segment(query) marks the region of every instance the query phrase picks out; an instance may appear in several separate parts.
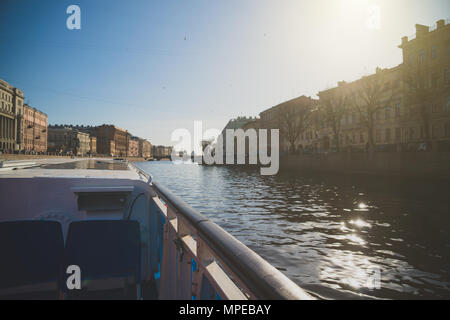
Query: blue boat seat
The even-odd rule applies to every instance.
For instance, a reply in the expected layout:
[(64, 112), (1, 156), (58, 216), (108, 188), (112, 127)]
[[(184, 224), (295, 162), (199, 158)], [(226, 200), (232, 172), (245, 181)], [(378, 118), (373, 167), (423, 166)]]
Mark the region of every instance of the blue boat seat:
[(64, 271), (71, 265), (75, 265), (79, 267), (81, 275), (81, 289), (68, 289), (67, 280), (70, 275), (65, 273), (63, 285), (66, 298), (71, 299), (139, 299), (140, 295), (141, 254), (140, 239), (140, 229), (137, 221), (117, 220), (96, 220), (94, 221), (86, 221), (72, 222), (69, 226), (64, 257)]
[(0, 299), (59, 299), (59, 283), (64, 246), (64, 242), (60, 223), (52, 221), (9, 221), (0, 223)]

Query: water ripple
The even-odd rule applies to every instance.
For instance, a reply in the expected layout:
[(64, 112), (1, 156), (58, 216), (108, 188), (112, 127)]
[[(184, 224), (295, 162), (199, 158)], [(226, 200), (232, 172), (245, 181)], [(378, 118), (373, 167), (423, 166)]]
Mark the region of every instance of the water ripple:
[[(360, 178), (291, 175), (261, 176), (257, 170), (232, 167), (209, 167), (193, 165), (175, 165), (168, 162), (148, 162), (139, 164), (145, 170), (195, 208), (217, 223), (286, 274), (300, 285), (323, 296), (334, 298), (352, 298), (367, 297), (390, 298), (450, 298), (450, 215), (448, 215), (449, 199), (445, 192), (449, 187), (435, 184), (416, 184), (399, 181), (384, 181), (379, 178)], [(375, 270), (379, 272), (380, 288), (371, 288), (368, 280)]]

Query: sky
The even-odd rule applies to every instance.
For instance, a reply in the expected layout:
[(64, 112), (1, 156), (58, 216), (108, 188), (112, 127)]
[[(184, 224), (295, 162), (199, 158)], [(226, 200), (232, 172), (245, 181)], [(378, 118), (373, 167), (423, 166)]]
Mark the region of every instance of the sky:
[[(193, 133), (194, 121), (203, 121), (203, 130), (211, 128), (223, 129), (229, 119), (239, 116), (257, 116), (264, 110), (284, 101), (303, 95), (315, 97), (319, 91), (335, 86), (341, 80), (351, 81), (375, 71), (376, 67), (392, 67), (401, 63), (402, 57), (399, 45), (403, 36), (414, 36), (416, 23), (431, 25), (450, 16), (450, 0), (163, 0), (159, 1), (139, 0), (116, 1), (112, 0), (0, 0), (0, 78), (24, 91), (26, 102), (46, 113), (50, 124), (79, 124), (89, 125), (114, 124), (156, 144), (173, 145), (171, 134), (175, 129), (186, 128)], [(74, 4), (81, 8), (81, 29), (69, 30), (66, 25), (67, 7)]]

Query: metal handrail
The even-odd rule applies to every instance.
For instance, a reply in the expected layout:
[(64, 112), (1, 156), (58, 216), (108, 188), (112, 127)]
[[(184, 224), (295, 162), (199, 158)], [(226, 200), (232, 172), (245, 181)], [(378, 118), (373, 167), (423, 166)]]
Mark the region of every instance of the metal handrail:
[(310, 295), (282, 273), (253, 251), (209, 219), (185, 203), (182, 199), (175, 195), (164, 186), (156, 182), (151, 182), (154, 189), (160, 198), (169, 206), (173, 208), (176, 212), (193, 226), (202, 240), (232, 272), (252, 293), (256, 298), (260, 299), (277, 300), (282, 299), (297, 300), (314, 299)]
[(153, 181), (152, 175), (146, 172), (132, 163), (128, 162), (139, 174), (144, 176), (157, 194), (160, 199), (195, 229), (196, 233), (207, 246), (214, 252), (216, 256), (234, 275), (238, 277), (238, 281), (244, 284), (251, 292), (253, 296), (259, 299), (276, 300), (307, 300), (316, 299), (301, 288), (291, 280), (261, 257), (208, 218), (190, 206), (160, 183)]

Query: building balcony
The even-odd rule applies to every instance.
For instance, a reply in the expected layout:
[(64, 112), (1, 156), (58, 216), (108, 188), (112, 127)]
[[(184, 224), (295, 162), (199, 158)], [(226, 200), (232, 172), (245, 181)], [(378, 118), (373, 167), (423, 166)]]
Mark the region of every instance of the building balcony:
[(16, 118), (15, 117), (15, 116), (14, 112), (11, 111), (4, 108), (0, 108), (0, 114), (8, 117), (12, 119)]

